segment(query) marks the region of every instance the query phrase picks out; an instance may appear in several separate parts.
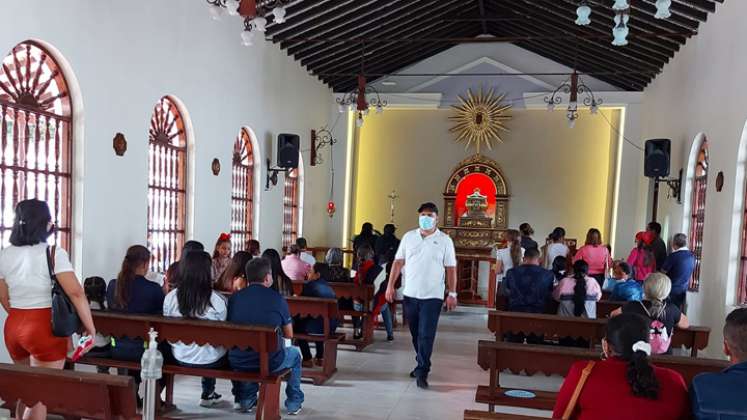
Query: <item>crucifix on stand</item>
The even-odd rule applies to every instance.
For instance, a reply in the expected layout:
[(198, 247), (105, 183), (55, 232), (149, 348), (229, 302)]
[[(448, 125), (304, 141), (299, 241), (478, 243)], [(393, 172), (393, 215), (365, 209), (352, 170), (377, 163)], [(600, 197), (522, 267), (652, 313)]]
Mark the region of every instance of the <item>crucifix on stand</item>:
[(396, 193), (396, 190), (392, 190), (392, 192), (387, 196), (390, 200), (390, 223), (394, 223), (395, 207), (395, 200), (399, 197)]

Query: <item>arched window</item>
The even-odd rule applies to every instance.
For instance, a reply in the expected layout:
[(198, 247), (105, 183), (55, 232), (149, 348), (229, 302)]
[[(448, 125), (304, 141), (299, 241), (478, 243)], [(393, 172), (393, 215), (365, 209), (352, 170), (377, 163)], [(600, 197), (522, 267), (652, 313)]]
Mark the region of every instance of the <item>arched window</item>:
[(250, 134), (246, 128), (242, 128), (239, 136), (234, 144), (232, 163), (232, 192), (231, 225), (232, 245), (234, 253), (245, 249), (247, 241), (253, 238), (254, 206), (254, 152)]
[(152, 115), (149, 131), (148, 222), (147, 227), (148, 243), (153, 256), (151, 264), (151, 270), (164, 273), (170, 264), (177, 260), (185, 239), (187, 212), (187, 136), (182, 112), (172, 98), (165, 96), (156, 105)]
[(60, 67), (50, 53), (41, 45), (32, 41), (25, 41), (15, 46), (3, 60), (0, 69), (0, 149), (0, 224), (1, 246), (8, 246), (14, 217), (14, 207), (20, 200), (37, 198), (48, 203), (56, 230), (50, 241), (70, 251), (72, 232), (72, 107), (67, 83)]
[(285, 178), (284, 188), (283, 211), (283, 237), (282, 242), (283, 248), (286, 248), (295, 242), (298, 236), (299, 218), (300, 185), (299, 178), (299, 169), (297, 168), (288, 172)]
[(691, 206), (689, 230), (690, 247), (696, 258), (696, 265), (689, 288), (690, 291), (698, 291), (700, 285), (699, 278), (701, 269), (701, 265), (703, 238), (703, 232), (705, 217), (705, 210), (708, 173), (708, 147), (707, 140), (703, 138), (695, 163), (692, 181)]

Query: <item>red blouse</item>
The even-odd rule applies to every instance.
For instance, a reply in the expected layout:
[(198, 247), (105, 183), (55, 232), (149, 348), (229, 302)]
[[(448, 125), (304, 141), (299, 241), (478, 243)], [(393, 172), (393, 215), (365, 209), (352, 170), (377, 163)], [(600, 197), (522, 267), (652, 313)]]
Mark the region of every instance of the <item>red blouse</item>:
[[(687, 386), (680, 374), (670, 369), (655, 367), (655, 373), (660, 385), (658, 399), (654, 400), (633, 396), (626, 378), (627, 362), (620, 359), (613, 358), (596, 363), (583, 388), (571, 418), (579, 420), (596, 420), (600, 419), (611, 420), (678, 420), (691, 418)], [(572, 366), (558, 394), (552, 418), (561, 418), (572, 396), (583, 370), (589, 362), (579, 361)]]

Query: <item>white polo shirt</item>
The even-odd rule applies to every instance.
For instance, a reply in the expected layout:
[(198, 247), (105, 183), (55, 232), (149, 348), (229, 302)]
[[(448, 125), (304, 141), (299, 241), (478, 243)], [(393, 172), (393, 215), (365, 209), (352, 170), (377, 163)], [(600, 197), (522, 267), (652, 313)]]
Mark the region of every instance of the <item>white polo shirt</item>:
[(437, 229), (434, 233), (424, 238), (421, 234), (419, 228), (406, 233), (402, 238), (395, 257), (396, 260), (404, 260), (405, 266), (403, 273), (404, 290), (403, 294), (408, 297), (420, 299), (443, 299), (445, 292), (445, 267), (456, 267), (457, 263), (452, 239), (446, 234)]

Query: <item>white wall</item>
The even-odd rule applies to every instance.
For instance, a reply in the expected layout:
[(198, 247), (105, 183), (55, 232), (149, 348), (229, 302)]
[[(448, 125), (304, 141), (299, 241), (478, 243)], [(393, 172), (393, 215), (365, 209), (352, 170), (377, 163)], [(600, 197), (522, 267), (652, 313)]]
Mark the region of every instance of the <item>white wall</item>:
[[(700, 292), (688, 294), (689, 315), (695, 323), (710, 326), (712, 331), (708, 354), (715, 357), (720, 354), (721, 331), (725, 315), (734, 307), (737, 284), (740, 232), (743, 207), (745, 151), (745, 144), (740, 145), (747, 117), (744, 101), (747, 91), (744, 76), (747, 72), (747, 48), (742, 40), (747, 39), (747, 28), (742, 20), (747, 14), (747, 1), (732, 1), (717, 5), (717, 10), (699, 30), (699, 34), (689, 40), (645, 91), (642, 128), (644, 138), (672, 138), (672, 173), (676, 175), (679, 169), (686, 166), (693, 142), (699, 133), (704, 133), (709, 140), (710, 166), (706, 198), (706, 214)], [(661, 222), (667, 227), (668, 238), (683, 229), (684, 206), (671, 199), (662, 199), (659, 210)], [(715, 190), (716, 174), (723, 170), (725, 182), (722, 193)]]
[[(16, 44), (27, 39), (39, 39), (55, 46), (69, 63), (79, 83), (82, 96), (84, 137), (76, 139), (82, 147), (77, 157), (84, 160), (76, 194), (82, 198), (82, 207), (74, 209), (84, 222), (76, 226), (77, 238), (76, 268), (80, 276), (100, 275), (108, 279), (115, 275), (127, 246), (146, 242), (147, 174), (147, 129), (153, 108), (160, 97), (167, 94), (174, 95), (184, 103), (191, 118), (195, 137), (194, 237), (211, 247), (218, 234), (229, 229), (232, 145), (242, 125), (250, 126), (260, 142), (262, 163), (274, 146), (272, 140), (280, 131), (301, 134), (304, 159), (308, 164), (309, 131), (328, 122), (331, 91), (274, 45), (260, 41), (250, 48), (241, 46), (239, 35), (244, 25), (238, 18), (225, 18), (220, 22), (211, 21), (204, 0), (118, 1), (111, 0), (50, 2), (41, 0), (25, 0), (21, 2), (4, 2), (0, 16), (0, 50), (4, 55)], [(304, 234), (318, 242), (326, 242), (327, 225), (316, 221), (327, 217), (325, 212), (329, 182), (328, 167), (305, 168)], [(261, 193), (259, 239), (264, 247), (279, 247), (281, 243), (283, 190), (281, 174), (279, 186)], [(124, 157), (116, 157), (112, 149), (112, 139), (117, 131), (124, 133), (128, 141), (128, 151)], [(209, 166), (214, 157), (220, 158), (222, 169), (220, 176), (213, 176)]]

